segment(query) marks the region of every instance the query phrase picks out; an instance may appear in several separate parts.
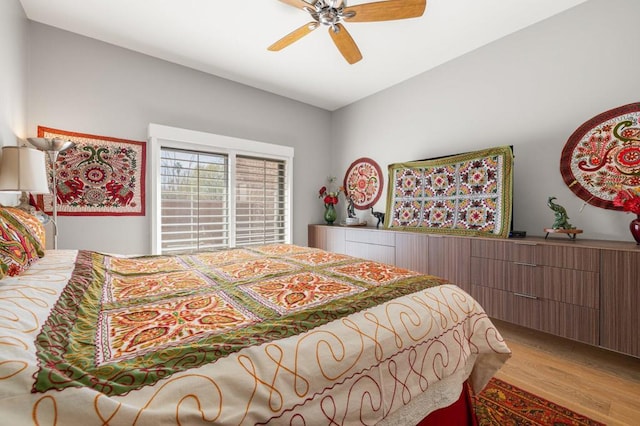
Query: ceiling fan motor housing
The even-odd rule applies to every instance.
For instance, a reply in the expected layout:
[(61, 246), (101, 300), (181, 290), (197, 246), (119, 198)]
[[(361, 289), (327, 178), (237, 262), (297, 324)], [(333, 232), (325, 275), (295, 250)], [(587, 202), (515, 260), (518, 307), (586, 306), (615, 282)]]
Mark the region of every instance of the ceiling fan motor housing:
[(314, 20), (323, 25), (331, 27), (334, 31), (338, 31), (337, 24), (341, 23), (344, 19), (348, 19), (356, 15), (352, 12), (344, 12), (345, 3), (344, 0), (319, 0), (314, 3), (315, 10), (310, 10), (310, 8), (305, 8), (311, 15)]

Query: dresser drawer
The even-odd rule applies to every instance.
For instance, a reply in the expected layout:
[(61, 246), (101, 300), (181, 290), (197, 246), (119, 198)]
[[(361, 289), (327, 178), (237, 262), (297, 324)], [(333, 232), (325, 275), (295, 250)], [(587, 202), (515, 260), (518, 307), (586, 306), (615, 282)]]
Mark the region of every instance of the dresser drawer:
[(395, 247), (383, 245), (368, 244), (364, 243), (349, 241), (345, 241), (345, 250), (348, 255), (382, 263), (391, 264), (396, 264), (395, 251)]
[(600, 266), (600, 253), (598, 249), (563, 245), (546, 244), (542, 245), (532, 241), (514, 241), (472, 240), (471, 245), (471, 256), (476, 257), (502, 260), (534, 265), (542, 265), (595, 272), (599, 272)]
[(345, 237), (346, 241), (387, 246), (395, 247), (395, 238), (396, 234), (393, 232), (373, 230), (353, 229), (346, 229)]
[(520, 242), (516, 243), (509, 241), (477, 240), (472, 240), (471, 245), (471, 256), (474, 257), (513, 261), (535, 264), (540, 264), (540, 255), (537, 249), (537, 244)]
[(471, 294), (484, 308), (490, 317), (506, 321), (530, 328), (594, 345), (599, 344), (599, 310), (581, 306), (546, 299), (526, 297), (513, 293), (487, 287), (471, 285)]
[(599, 274), (594, 272), (546, 266), (517, 262), (513, 262), (473, 257), (471, 261), (471, 268), (474, 272), (471, 277), (471, 285), (484, 286), (519, 294), (525, 297), (529, 296), (588, 307), (595, 309), (599, 308)]

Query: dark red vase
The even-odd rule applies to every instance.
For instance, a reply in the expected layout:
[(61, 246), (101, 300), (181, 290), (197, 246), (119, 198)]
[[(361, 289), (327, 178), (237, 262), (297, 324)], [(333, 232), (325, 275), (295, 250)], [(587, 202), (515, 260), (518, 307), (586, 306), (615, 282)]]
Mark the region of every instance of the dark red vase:
[(636, 242), (636, 243), (640, 245), (640, 215), (638, 215), (637, 218), (632, 220), (630, 224), (630, 231)]

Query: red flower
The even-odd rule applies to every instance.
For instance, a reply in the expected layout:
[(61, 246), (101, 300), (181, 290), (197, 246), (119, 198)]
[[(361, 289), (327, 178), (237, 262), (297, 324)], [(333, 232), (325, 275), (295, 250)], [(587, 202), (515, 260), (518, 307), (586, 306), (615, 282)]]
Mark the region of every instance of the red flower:
[(614, 206), (621, 207), (623, 207), (624, 203), (624, 200), (627, 198), (625, 194), (626, 190), (620, 190), (616, 195), (612, 202)]
[(640, 194), (631, 189), (625, 189), (619, 191), (613, 201), (614, 206), (622, 207), (622, 211), (630, 212), (640, 216)]
[(634, 213), (637, 215), (640, 215), (640, 197), (635, 197), (626, 201), (623, 206), (623, 210), (626, 211)]
[[(339, 187), (338, 192), (328, 191), (326, 186), (322, 186), (319, 191), (319, 198), (323, 199), (325, 205), (334, 205), (338, 203), (338, 197), (341, 192), (345, 192), (343, 186)], [(329, 181), (332, 182), (336, 179), (334, 178), (330, 178)]]

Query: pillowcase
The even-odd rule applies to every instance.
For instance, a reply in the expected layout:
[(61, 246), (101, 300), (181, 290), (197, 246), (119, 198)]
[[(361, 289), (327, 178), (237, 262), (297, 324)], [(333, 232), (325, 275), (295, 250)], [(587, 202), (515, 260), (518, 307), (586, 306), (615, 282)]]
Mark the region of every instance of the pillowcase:
[(20, 209), (13, 207), (0, 207), (0, 216), (7, 220), (9, 222), (29, 240), (36, 249), (39, 257), (43, 257), (45, 255), (46, 245), (46, 235), (44, 225), (34, 216)]
[(4, 217), (4, 215), (0, 215), (0, 279), (6, 275), (15, 276), (20, 274), (29, 268), (30, 265), (39, 259), (38, 251), (29, 238), (17, 227), (9, 220)]

